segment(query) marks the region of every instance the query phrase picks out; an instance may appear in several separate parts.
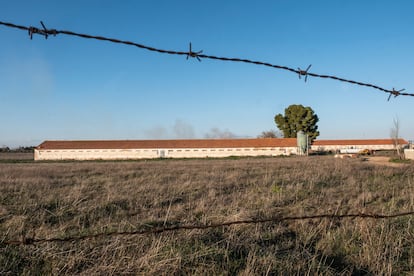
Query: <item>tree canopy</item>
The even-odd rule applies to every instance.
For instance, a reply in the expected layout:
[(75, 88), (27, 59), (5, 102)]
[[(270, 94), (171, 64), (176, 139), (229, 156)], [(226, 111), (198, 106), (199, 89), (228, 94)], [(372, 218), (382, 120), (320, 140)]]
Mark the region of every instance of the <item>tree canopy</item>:
[(319, 134), (317, 123), (320, 120), (311, 107), (305, 107), (302, 105), (293, 104), (286, 108), (284, 115), (280, 114), (277, 114), (274, 119), (277, 126), (283, 133), (285, 138), (294, 138), (297, 136), (297, 132), (301, 130), (305, 132), (309, 136), (309, 140), (313, 141)]

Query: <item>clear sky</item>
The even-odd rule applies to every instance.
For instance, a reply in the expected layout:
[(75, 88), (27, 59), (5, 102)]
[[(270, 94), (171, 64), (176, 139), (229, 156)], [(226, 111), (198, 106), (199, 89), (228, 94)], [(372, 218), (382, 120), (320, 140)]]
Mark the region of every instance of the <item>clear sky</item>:
[[(45, 140), (66, 139), (162, 139), (214, 137), (229, 134), (239, 137), (255, 137), (265, 130), (275, 129), (274, 116), (293, 103), (312, 107), (319, 117), (320, 139), (352, 139), (389, 138), (394, 118), (400, 121), (400, 136), (408, 140), (414, 139), (414, 97), (399, 97), (388, 100), (388, 94), (377, 90), (336, 81), (309, 77), (306, 83), (291, 72), (247, 64), (208, 60), (200, 62), (194, 59), (151, 52), (134, 47), (62, 35), (46, 39), (36, 34), (31, 41), (25, 31), (0, 26), (0, 146), (36, 145)], [(378, 85), (388, 89), (404, 89), (414, 94), (413, 62), (414, 36), (414, 1), (390, 0), (263, 1), (225, 0), (195, 1), (122, 0), (0, 1), (0, 21), (39, 27), (41, 19), (48, 28), (118, 38), (168, 50), (187, 51), (190, 41), (194, 50), (203, 50), (203, 54), (253, 59), (304, 70), (311, 63), (311, 72), (332, 75)]]

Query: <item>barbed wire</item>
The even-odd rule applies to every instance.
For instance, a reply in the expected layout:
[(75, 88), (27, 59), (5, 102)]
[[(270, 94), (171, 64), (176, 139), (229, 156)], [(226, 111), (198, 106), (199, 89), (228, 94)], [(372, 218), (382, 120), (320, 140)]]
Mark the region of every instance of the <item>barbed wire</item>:
[[(105, 237), (120, 236), (127, 236), (146, 235), (185, 230), (200, 230), (246, 224), (278, 223), (288, 221), (292, 221), (316, 219), (340, 219), (351, 218), (374, 219), (388, 219), (406, 216), (414, 215), (414, 210), (405, 212), (387, 215), (385, 214), (361, 213), (349, 214), (326, 214), (298, 216), (285, 216), (257, 219), (249, 219), (232, 221), (219, 223), (191, 225), (181, 225), (177, 224), (170, 226), (156, 227), (148, 229), (132, 231), (114, 232), (107, 232), (77, 236), (46, 238), (23, 237), (19, 240), (0, 240), (0, 244), (7, 245), (29, 245), (41, 243), (60, 242), (74, 242)], [(163, 222), (164, 226), (169, 222)]]
[(6, 22), (0, 21), (0, 25), (27, 31), (31, 40), (34, 34), (44, 36), (46, 40), (51, 35), (55, 36), (59, 34), (63, 34), (73, 36), (89, 39), (93, 39), (115, 43), (133, 46), (150, 51), (166, 54), (175, 55), (182, 55), (187, 57), (185, 58), (196, 58), (199, 62), (203, 59), (208, 59), (233, 62), (238, 62), (251, 64), (289, 71), (298, 75), (299, 79), (303, 76), (306, 83), (308, 76), (339, 81), (361, 86), (372, 88), (389, 94), (388, 101), (390, 100), (391, 96), (397, 97), (398, 96), (414, 96), (413, 93), (402, 92), (406, 90), (404, 89), (398, 90), (394, 88), (391, 90), (369, 83), (356, 81), (331, 75), (320, 74), (309, 72), (311, 65), (308, 66), (306, 70), (303, 70), (299, 67), (296, 69), (285, 66), (278, 65), (265, 62), (239, 58), (220, 57), (218, 56), (203, 54), (203, 51), (193, 51), (191, 43), (189, 45), (189, 51), (177, 51), (160, 49), (133, 42), (118, 39), (79, 33), (65, 30), (48, 29), (41, 20), (40, 22), (43, 28), (39, 28), (31, 26), (28, 27)]

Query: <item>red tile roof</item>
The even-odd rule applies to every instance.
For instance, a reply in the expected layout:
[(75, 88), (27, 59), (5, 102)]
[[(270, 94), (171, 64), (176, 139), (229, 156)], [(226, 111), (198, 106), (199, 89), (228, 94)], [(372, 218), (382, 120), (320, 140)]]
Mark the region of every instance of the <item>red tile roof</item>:
[(72, 141), (46, 141), (39, 145), (36, 149), (138, 149), (145, 148), (143, 149), (152, 148), (239, 148), (274, 147), (297, 147), (297, 142), (296, 138), (264, 138), (262, 139), (200, 139), (178, 140), (94, 140)]
[[(90, 140), (68, 141), (63, 140), (59, 141), (46, 141), (39, 145), (36, 149), (137, 149), (162, 148), (166, 149), (171, 148), (246, 148), (269, 147), (297, 147), (297, 138), (263, 138), (261, 139), (199, 139), (177, 140)], [(366, 139), (364, 140), (315, 140), (313, 143), (314, 146), (330, 146), (335, 145), (342, 146), (351, 145), (349, 146), (362, 145), (393, 145), (393, 139)], [(399, 144), (403, 145), (409, 143), (403, 139), (399, 139)]]
[[(363, 139), (361, 140), (315, 140), (313, 143), (314, 146), (329, 146), (336, 145), (340, 146), (345, 145), (343, 146), (350, 145), (392, 145), (394, 144), (393, 139)], [(402, 139), (398, 139), (398, 141), (400, 145), (405, 145), (409, 143), (406, 140)]]

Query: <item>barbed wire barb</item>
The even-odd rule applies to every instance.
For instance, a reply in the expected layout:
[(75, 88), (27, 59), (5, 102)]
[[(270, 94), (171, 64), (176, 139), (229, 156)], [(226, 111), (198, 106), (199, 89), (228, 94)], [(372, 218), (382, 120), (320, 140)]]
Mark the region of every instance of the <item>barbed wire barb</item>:
[(43, 30), (36, 27), (30, 26), (28, 29), (28, 33), (31, 40), (33, 39), (33, 34), (38, 34), (44, 36), (46, 40), (48, 37), (48, 31), (45, 26), (43, 22), (41, 20), (40, 22), (43, 28)]
[(33, 27), (29, 27), (28, 32), (28, 34), (31, 40), (32, 40), (33, 36), (33, 34), (38, 32), (37, 29), (38, 28)]
[(197, 58), (198, 61), (201, 62), (201, 60), (199, 56), (203, 51), (204, 50), (202, 50), (195, 52), (192, 51), (192, 45), (190, 41), (189, 46), (189, 51), (187, 55), (187, 59), (186, 57), (187, 61), (189, 57), (196, 58)]
[(238, 62), (269, 67), (276, 69), (285, 70), (293, 73), (298, 74), (300, 80), (303, 75), (306, 83), (308, 76), (334, 80), (349, 83), (355, 85), (367, 87), (381, 91), (390, 94), (389, 100), (392, 95), (397, 96), (414, 96), (414, 93), (403, 93), (404, 90), (391, 90), (369, 83), (356, 81), (331, 75), (318, 74), (309, 72), (311, 65), (305, 70), (298, 68), (296, 69), (285, 66), (278, 65), (266, 62), (238, 58), (226, 57), (222, 57), (211, 55), (202, 54), (202, 50), (197, 52), (193, 52), (191, 45), (188, 52), (160, 49), (129, 41), (120, 40), (118, 39), (91, 35), (62, 30), (50, 29), (46, 28), (41, 20), (42, 30), (32, 26), (28, 27), (0, 21), (0, 24), (10, 28), (14, 28), (28, 31), (31, 40), (34, 34), (44, 35), (47, 40), (48, 35), (52, 35), (63, 34), (71, 36), (75, 36), (87, 39), (93, 39), (115, 43), (128, 45), (154, 52), (173, 55), (184, 55), (188, 58), (190, 57), (197, 58), (197, 60), (201, 61), (201, 59), (208, 59), (233, 62)]
[(48, 32), (43, 22), (41, 21), (40, 20), (41, 25), (42, 25), (45, 38), (46, 40), (48, 37), (48, 33), (46, 32)]
[(402, 94), (400, 93), (406, 90), (404, 89), (396, 90), (393, 88), (391, 93), (390, 94), (388, 98), (388, 102), (393, 94), (394, 95), (394, 99), (395, 98), (400, 95)]
[(46, 28), (44, 23), (42, 22), (44, 21), (40, 21), (41, 24), (43, 28), (43, 31), (45, 35), (45, 39), (47, 39), (49, 34), (54, 35), (52, 36), (56, 36), (57, 32), (55, 29), (48, 29)]
[(301, 76), (305, 76), (305, 77), (304, 81), (307, 82), (308, 72), (312, 65), (311, 63), (307, 68), (306, 70), (301, 70), (298, 66), (298, 75), (300, 80), (301, 78)]

